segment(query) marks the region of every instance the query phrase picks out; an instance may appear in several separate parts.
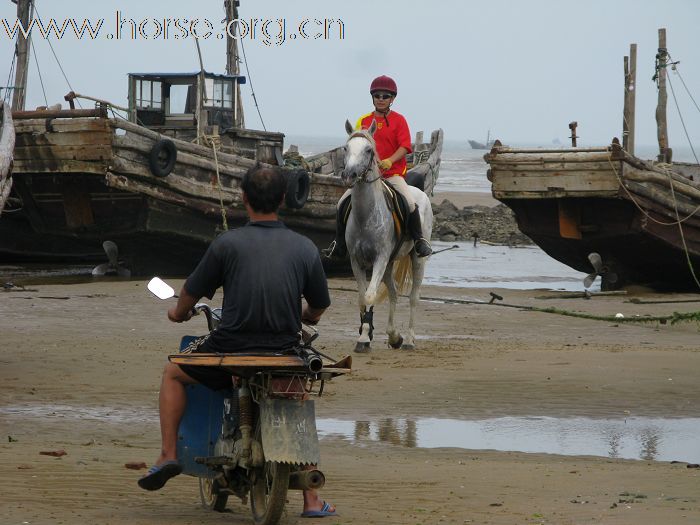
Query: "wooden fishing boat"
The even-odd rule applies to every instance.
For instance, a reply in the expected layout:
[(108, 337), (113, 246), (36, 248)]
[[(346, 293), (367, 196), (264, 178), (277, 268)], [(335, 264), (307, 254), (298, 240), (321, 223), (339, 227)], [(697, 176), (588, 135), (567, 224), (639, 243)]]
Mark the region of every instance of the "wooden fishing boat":
[(11, 174), (13, 163), (13, 158), (15, 139), (15, 135), (13, 122), (9, 105), (0, 100), (0, 214), (1, 216), (12, 186), (12, 181)]
[[(344, 147), (306, 158), (283, 153), (284, 134), (245, 128), (239, 92), (246, 79), (237, 71), (236, 41), (232, 38), (228, 48), (229, 68), (225, 76), (202, 71), (191, 73), (135, 73), (129, 75), (129, 106), (122, 109), (104, 100), (69, 93), (65, 98), (71, 109), (44, 109), (14, 112), (17, 140), (13, 175), (16, 204), (14, 212), (0, 222), (0, 262), (21, 261), (104, 262), (103, 242), (117, 243), (120, 262), (134, 273), (186, 274), (192, 270), (216, 234), (240, 225), (247, 220), (239, 189), (243, 174), (257, 162), (284, 167), (288, 182), (287, 197), (280, 216), (291, 229), (310, 237), (320, 248), (328, 246), (335, 233), (335, 204), (346, 189), (340, 180), (344, 157)], [(427, 145), (418, 137), (409, 179), (430, 193), (437, 180), (442, 146), (442, 130), (437, 130)], [(80, 98), (92, 101), (94, 109), (75, 109), (75, 101)], [(231, 20), (238, 18), (235, 2), (226, 1), (227, 14)], [(124, 111), (129, 118), (110, 117), (113, 109)]]
[[(488, 175), (494, 197), (506, 204), (514, 211), (520, 230), (552, 257), (577, 270), (591, 274), (585, 282), (588, 286), (596, 275), (601, 275), (603, 290), (615, 289), (630, 284), (643, 284), (661, 288), (697, 290), (700, 271), (700, 165), (671, 162), (671, 151), (666, 142), (665, 117), (665, 93), (661, 93), (657, 114), (663, 117), (659, 130), (660, 154), (656, 161), (645, 161), (634, 156), (634, 89), (636, 65), (636, 45), (633, 45), (627, 66), (623, 145), (615, 137), (610, 145), (597, 148), (519, 149), (504, 147), (498, 141), (484, 158), (489, 165)], [(661, 65), (659, 90), (664, 90), (665, 65)], [(571, 123), (572, 137), (575, 145), (575, 123)], [(665, 31), (659, 47), (665, 51)]]

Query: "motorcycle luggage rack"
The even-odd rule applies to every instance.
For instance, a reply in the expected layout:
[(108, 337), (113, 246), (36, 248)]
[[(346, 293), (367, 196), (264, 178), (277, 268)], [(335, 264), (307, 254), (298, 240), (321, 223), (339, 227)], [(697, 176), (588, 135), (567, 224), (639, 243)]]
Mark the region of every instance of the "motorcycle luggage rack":
[(305, 374), (320, 380), (328, 380), (337, 376), (351, 373), (352, 357), (348, 356), (334, 363), (324, 362), (322, 368), (317, 372), (313, 373), (308, 370), (307, 361), (298, 355), (289, 354), (231, 353), (227, 354), (205, 353), (194, 353), (190, 354), (174, 354), (168, 356), (169, 361), (179, 365), (217, 367), (225, 369), (235, 375), (241, 377), (251, 377), (260, 372), (267, 372), (274, 375)]

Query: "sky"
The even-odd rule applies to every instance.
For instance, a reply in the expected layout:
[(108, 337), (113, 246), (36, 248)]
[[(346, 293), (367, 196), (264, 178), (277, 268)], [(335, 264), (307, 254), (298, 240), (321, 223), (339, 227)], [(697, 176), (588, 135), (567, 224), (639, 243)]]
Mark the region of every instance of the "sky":
[[(640, 145), (656, 144), (654, 58), (658, 45), (658, 28), (665, 27), (670, 55), (681, 63), (670, 76), (691, 141), (700, 155), (700, 112), (682, 85), (684, 81), (695, 101), (700, 105), (700, 2), (693, 0), (668, 0), (663, 3), (632, 0), (521, 0), (481, 1), (435, 0), (429, 3), (410, 0), (266, 0), (241, 0), (240, 19), (259, 19), (255, 36), (251, 31), (242, 39), (249, 75), (266, 129), (295, 135), (343, 137), (345, 118), (353, 121), (372, 109), (368, 88), (373, 77), (386, 73), (397, 81), (400, 91), (393, 108), (406, 116), (413, 131), (443, 128), (447, 141), (485, 140), (487, 131), (505, 143), (551, 144), (553, 138), (568, 143), (568, 122), (578, 121), (579, 145), (599, 145), (621, 136), (624, 87), (623, 60), (631, 43), (638, 43), (636, 142)], [(49, 19), (104, 20), (98, 37), (78, 39), (68, 30), (62, 39), (49, 38), (74, 91), (126, 105), (128, 72), (196, 72), (199, 68), (194, 38), (181, 38), (175, 29), (156, 38), (156, 20), (200, 20), (200, 35), (207, 33), (205, 18), (219, 31), (224, 14), (222, 0), (191, 2), (156, 0), (75, 0), (71, 1), (37, 0), (37, 11), (44, 23)], [(38, 71), (41, 75), (49, 104), (60, 102), (70, 89), (46, 40), (39, 35), (33, 39), (39, 68), (31, 57), (27, 108), (45, 104)], [(1, 23), (14, 24), (16, 6), (8, 0), (0, 0), (0, 85), (6, 86), (15, 47)], [(225, 72), (225, 42), (214, 35), (200, 40), (205, 68), (212, 72)], [(668, 122), (671, 147), (689, 146), (672, 96), (669, 91)], [(243, 93), (247, 127), (262, 129), (248, 81)], [(123, 20), (145, 21), (145, 35), (132, 40), (128, 22), (119, 40), (115, 38), (117, 11)], [(344, 31), (341, 39), (338, 22), (332, 22), (326, 39), (315, 20), (341, 20)], [(260, 29), (264, 20), (269, 20), (267, 39)], [(284, 21), (286, 38), (282, 42), (279, 19)], [(298, 26), (306, 20), (303, 36)]]

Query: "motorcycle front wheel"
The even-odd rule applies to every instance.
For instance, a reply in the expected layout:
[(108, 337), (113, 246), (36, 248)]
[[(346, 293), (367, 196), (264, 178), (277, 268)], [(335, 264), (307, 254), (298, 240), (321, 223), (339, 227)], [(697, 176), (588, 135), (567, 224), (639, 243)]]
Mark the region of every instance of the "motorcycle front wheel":
[(228, 494), (220, 492), (220, 486), (218, 481), (214, 479), (204, 478), (199, 478), (199, 486), (201, 503), (204, 508), (218, 512), (222, 512), (225, 510), (228, 498)]
[(265, 462), (263, 466), (253, 471), (250, 498), (253, 520), (256, 525), (276, 525), (281, 517), (285, 506), (290, 474), (290, 465), (274, 462)]

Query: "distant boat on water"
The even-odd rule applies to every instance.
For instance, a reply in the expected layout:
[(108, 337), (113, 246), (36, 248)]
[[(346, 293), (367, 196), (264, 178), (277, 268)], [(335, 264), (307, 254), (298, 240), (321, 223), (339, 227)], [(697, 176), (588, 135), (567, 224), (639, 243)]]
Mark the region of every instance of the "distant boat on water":
[(472, 149), (483, 150), (488, 150), (492, 148), (495, 142), (494, 140), (490, 140), (490, 129), (487, 133), (487, 137), (485, 143), (481, 143), (477, 141), (473, 140), (467, 140)]

